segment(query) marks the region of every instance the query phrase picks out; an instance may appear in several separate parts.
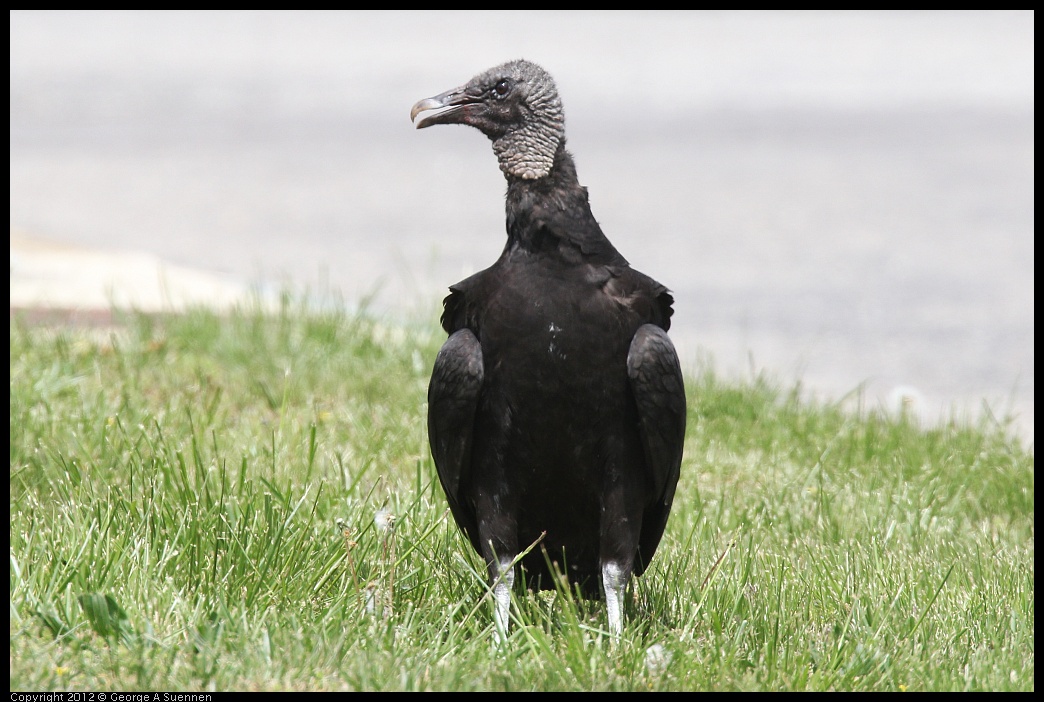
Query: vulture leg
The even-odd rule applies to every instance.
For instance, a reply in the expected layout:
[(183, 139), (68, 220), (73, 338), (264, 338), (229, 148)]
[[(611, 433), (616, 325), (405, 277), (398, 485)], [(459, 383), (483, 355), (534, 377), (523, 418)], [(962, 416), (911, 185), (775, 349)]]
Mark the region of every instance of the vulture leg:
[[(628, 376), (638, 411), (642, 454), (622, 453), (622, 460), (645, 465), (645, 470), (620, 470), (610, 467), (610, 487), (606, 490), (603, 504), (605, 520), (602, 529), (601, 573), (610, 634), (615, 640), (621, 636), (623, 628), (623, 609), (625, 592), (632, 575), (644, 572), (662, 535), (671, 506), (680, 469), (685, 428), (685, 401), (680, 363), (672, 343), (663, 328), (646, 323), (638, 329), (631, 342), (627, 359)], [(652, 498), (645, 505), (638, 501), (643, 494)]]
[(602, 565), (602, 580), (607, 610), (609, 630), (613, 639), (617, 639), (621, 636), (623, 628), (623, 607), (625, 591), (631, 575), (631, 568), (624, 568), (614, 561), (609, 561)]
[(493, 590), (495, 605), (494, 621), (496, 626), (495, 639), (498, 644), (506, 640), (509, 625), (510, 597), (511, 591), (514, 584), (515, 575), (512, 558), (502, 558), (498, 564), (490, 567), (491, 575), (494, 583)]

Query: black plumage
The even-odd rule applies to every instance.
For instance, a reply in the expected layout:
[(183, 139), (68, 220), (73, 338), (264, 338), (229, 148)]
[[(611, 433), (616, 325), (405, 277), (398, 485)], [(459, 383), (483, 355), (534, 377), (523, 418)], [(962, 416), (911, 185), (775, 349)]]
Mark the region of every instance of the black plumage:
[(565, 149), (564, 116), (554, 80), (541, 67), (521, 59), (490, 69), (460, 87), (414, 104), (411, 115), (440, 109), (416, 123), (418, 128), (439, 124), (469, 124), (489, 136), (507, 182), (506, 209), (507, 243), (499, 259), (490, 267), (450, 287), (441, 321), (449, 337), (436, 358), (428, 393), (428, 424), (431, 452), (453, 516), (487, 564), (494, 587), (498, 633), (506, 632), (515, 557), (543, 536), (541, 543), (520, 560), (528, 586), (555, 587), (553, 571), (563, 573), (587, 597), (605, 593), (610, 632), (621, 634), (623, 594), (631, 577), (647, 569), (663, 534), (679, 476), (685, 428), (685, 396), (678, 357), (668, 335), (673, 299), (666, 287), (632, 268), (603, 234), (590, 209), (587, 190), (579, 184), (573, 158)]

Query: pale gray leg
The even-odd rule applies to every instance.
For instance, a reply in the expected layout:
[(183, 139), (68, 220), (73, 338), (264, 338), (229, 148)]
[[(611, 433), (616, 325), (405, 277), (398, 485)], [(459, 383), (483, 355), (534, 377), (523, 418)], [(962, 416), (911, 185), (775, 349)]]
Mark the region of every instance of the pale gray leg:
[(602, 569), (602, 580), (607, 608), (609, 630), (613, 638), (617, 639), (621, 636), (623, 627), (623, 608), (625, 592), (630, 574), (614, 562), (610, 561), (603, 564)]
[(511, 558), (500, 559), (499, 566), (499, 573), (493, 587), (493, 592), (495, 603), (495, 622), (496, 628), (495, 639), (498, 644), (506, 640), (509, 623), (510, 597), (515, 575)]

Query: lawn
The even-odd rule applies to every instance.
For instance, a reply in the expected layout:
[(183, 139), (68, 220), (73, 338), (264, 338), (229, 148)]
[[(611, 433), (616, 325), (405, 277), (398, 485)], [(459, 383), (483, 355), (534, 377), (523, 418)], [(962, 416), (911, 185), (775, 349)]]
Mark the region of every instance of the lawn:
[(442, 335), (433, 322), (412, 323), (334, 310), (318, 312), (286, 299), (278, 311), (246, 309), (223, 315), (200, 309), (176, 316), (116, 313), (113, 327), (38, 324), (13, 315), (10, 336), (10, 669), (12, 690), (753, 690), (1034, 690), (1034, 454), (1003, 419), (925, 427), (910, 417), (811, 402), (765, 375), (743, 381), (718, 377), (708, 364), (687, 378), (689, 418), (682, 474), (670, 521), (653, 565), (631, 588), (622, 640), (609, 640), (603, 603), (577, 600), (569, 593), (517, 593), (510, 636), (499, 648), (493, 644), (492, 608), (480, 561), (452, 522), (430, 458), (425, 427), (427, 381)]

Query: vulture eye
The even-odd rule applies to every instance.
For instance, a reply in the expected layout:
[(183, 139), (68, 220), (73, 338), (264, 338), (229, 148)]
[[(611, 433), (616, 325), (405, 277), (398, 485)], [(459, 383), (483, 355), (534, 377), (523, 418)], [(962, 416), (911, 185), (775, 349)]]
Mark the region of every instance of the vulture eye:
[(502, 79), (494, 86), (493, 90), (496, 96), (501, 98), (507, 95), (510, 90), (510, 82), (506, 79)]

